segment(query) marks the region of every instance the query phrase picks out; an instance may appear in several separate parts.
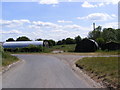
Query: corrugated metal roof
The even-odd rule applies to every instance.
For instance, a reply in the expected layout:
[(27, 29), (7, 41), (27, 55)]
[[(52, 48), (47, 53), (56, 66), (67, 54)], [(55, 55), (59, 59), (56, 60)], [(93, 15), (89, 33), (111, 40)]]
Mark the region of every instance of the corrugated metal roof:
[(41, 45), (43, 45), (43, 41), (13, 41), (11, 42), (4, 42), (3, 45), (4, 48), (15, 48), (20, 47), (18, 48), (22, 47), (26, 47), (30, 45), (38, 45), (36, 46)]

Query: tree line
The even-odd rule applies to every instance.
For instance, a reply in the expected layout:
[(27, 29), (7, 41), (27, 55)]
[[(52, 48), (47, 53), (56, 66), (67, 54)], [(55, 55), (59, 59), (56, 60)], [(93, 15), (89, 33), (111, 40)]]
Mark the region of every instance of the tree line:
[(92, 31), (88, 33), (88, 37), (89, 39), (93, 39), (94, 40), (98, 43), (99, 47), (101, 47), (105, 44), (109, 42), (111, 42), (120, 43), (120, 29), (107, 28), (103, 28), (103, 30), (101, 26), (99, 26)]
[[(103, 30), (101, 26), (98, 26), (98, 27), (88, 33), (88, 37), (87, 35), (86, 39), (91, 39), (95, 40), (98, 44), (101, 49), (103, 46), (105, 46), (105, 44), (109, 42), (113, 42), (120, 43), (120, 29), (108, 28), (103, 28)], [(39, 38), (34, 41), (47, 41), (49, 45), (49, 47), (51, 47), (57, 45), (73, 44), (79, 44), (80, 41), (86, 38), (81, 38), (79, 34), (78, 36), (77, 36), (74, 38), (68, 38), (60, 40), (56, 42), (56, 41), (51, 39), (49, 40), (46, 39), (44, 40), (40, 38)], [(27, 37), (26, 36), (22, 36), (20, 37), (19, 37), (15, 40), (12, 38), (7, 39), (6, 42), (13, 41), (33, 41), (31, 40)]]
[[(68, 44), (75, 44), (79, 42), (80, 40), (81, 42), (81, 38), (78, 34), (78, 36), (73, 39), (74, 38), (68, 38), (60, 40), (56, 42), (56, 41), (51, 39), (49, 40), (45, 39), (45, 40), (40, 38), (35, 40), (36, 41), (47, 41), (50, 47), (51, 46), (59, 45)], [(18, 37), (16, 40), (12, 38), (7, 39), (6, 42), (17, 41), (33, 41), (31, 40), (27, 37), (25, 36), (20, 36), (22, 37)]]

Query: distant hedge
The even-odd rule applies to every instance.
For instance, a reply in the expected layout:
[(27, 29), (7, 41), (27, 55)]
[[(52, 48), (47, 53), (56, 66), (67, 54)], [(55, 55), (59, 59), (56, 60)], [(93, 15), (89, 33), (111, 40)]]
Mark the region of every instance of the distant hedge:
[(88, 39), (84, 39), (82, 40), (76, 45), (75, 52), (93, 52), (97, 50), (98, 48), (98, 46), (96, 42), (92, 40)]

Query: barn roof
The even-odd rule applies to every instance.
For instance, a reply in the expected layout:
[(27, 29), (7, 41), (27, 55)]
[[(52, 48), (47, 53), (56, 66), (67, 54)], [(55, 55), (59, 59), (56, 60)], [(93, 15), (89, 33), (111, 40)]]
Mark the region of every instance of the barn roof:
[(91, 41), (95, 43), (98, 48), (98, 44), (95, 40), (91, 39), (88, 39)]

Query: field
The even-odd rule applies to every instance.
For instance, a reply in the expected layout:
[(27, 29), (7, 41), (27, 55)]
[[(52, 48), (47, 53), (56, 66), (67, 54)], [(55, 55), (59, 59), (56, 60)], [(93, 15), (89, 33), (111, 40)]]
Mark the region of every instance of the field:
[(83, 54), (81, 55), (88, 55), (86, 54), (90, 55), (89, 54), (91, 55), (91, 53), (93, 54), (94, 53), (94, 55), (116, 55), (120, 54), (120, 51), (105, 51), (99, 50), (95, 52), (86, 52), (87, 53), (83, 52), (85, 53), (79, 52), (74, 52), (76, 45), (77, 44), (70, 44), (68, 45), (58, 45), (48, 48), (44, 48), (43, 53), (49, 53), (55, 50), (62, 50), (66, 53), (71, 54), (69, 53), (74, 54), (81, 54), (79, 55)]
[(71, 44), (69, 45), (58, 45), (48, 48), (44, 48), (44, 52), (50, 52), (56, 50), (63, 50), (65, 52), (74, 52), (76, 44)]
[(65, 54), (69, 54), (82, 55), (116, 55), (120, 54), (120, 51), (105, 51), (99, 50), (95, 52), (83, 52), (85, 53), (81, 52), (74, 52), (76, 45), (77, 44), (71, 44), (67, 45), (58, 45), (54, 46), (47, 48), (49, 47), (43, 47), (43, 48), (42, 52), (11, 52), (14, 53), (19, 54), (23, 53), (21, 54), (25, 53), (28, 54), (26, 53), (30, 54), (28, 53), (33, 54), (46, 53), (51, 53), (52, 51), (56, 51), (56, 50), (60, 51), (60, 50), (64, 51)]
[(120, 79), (120, 77), (118, 75), (118, 63), (120, 64), (118, 60), (118, 57), (85, 57), (87, 58), (83, 58), (83, 59), (76, 62), (76, 66), (77, 66), (82, 69), (82, 70), (87, 72), (88, 74), (89, 75), (94, 79), (98, 81), (102, 81), (106, 86), (111, 87), (117, 87), (119, 83), (120, 86), (120, 80), (118, 83), (118, 79)]

